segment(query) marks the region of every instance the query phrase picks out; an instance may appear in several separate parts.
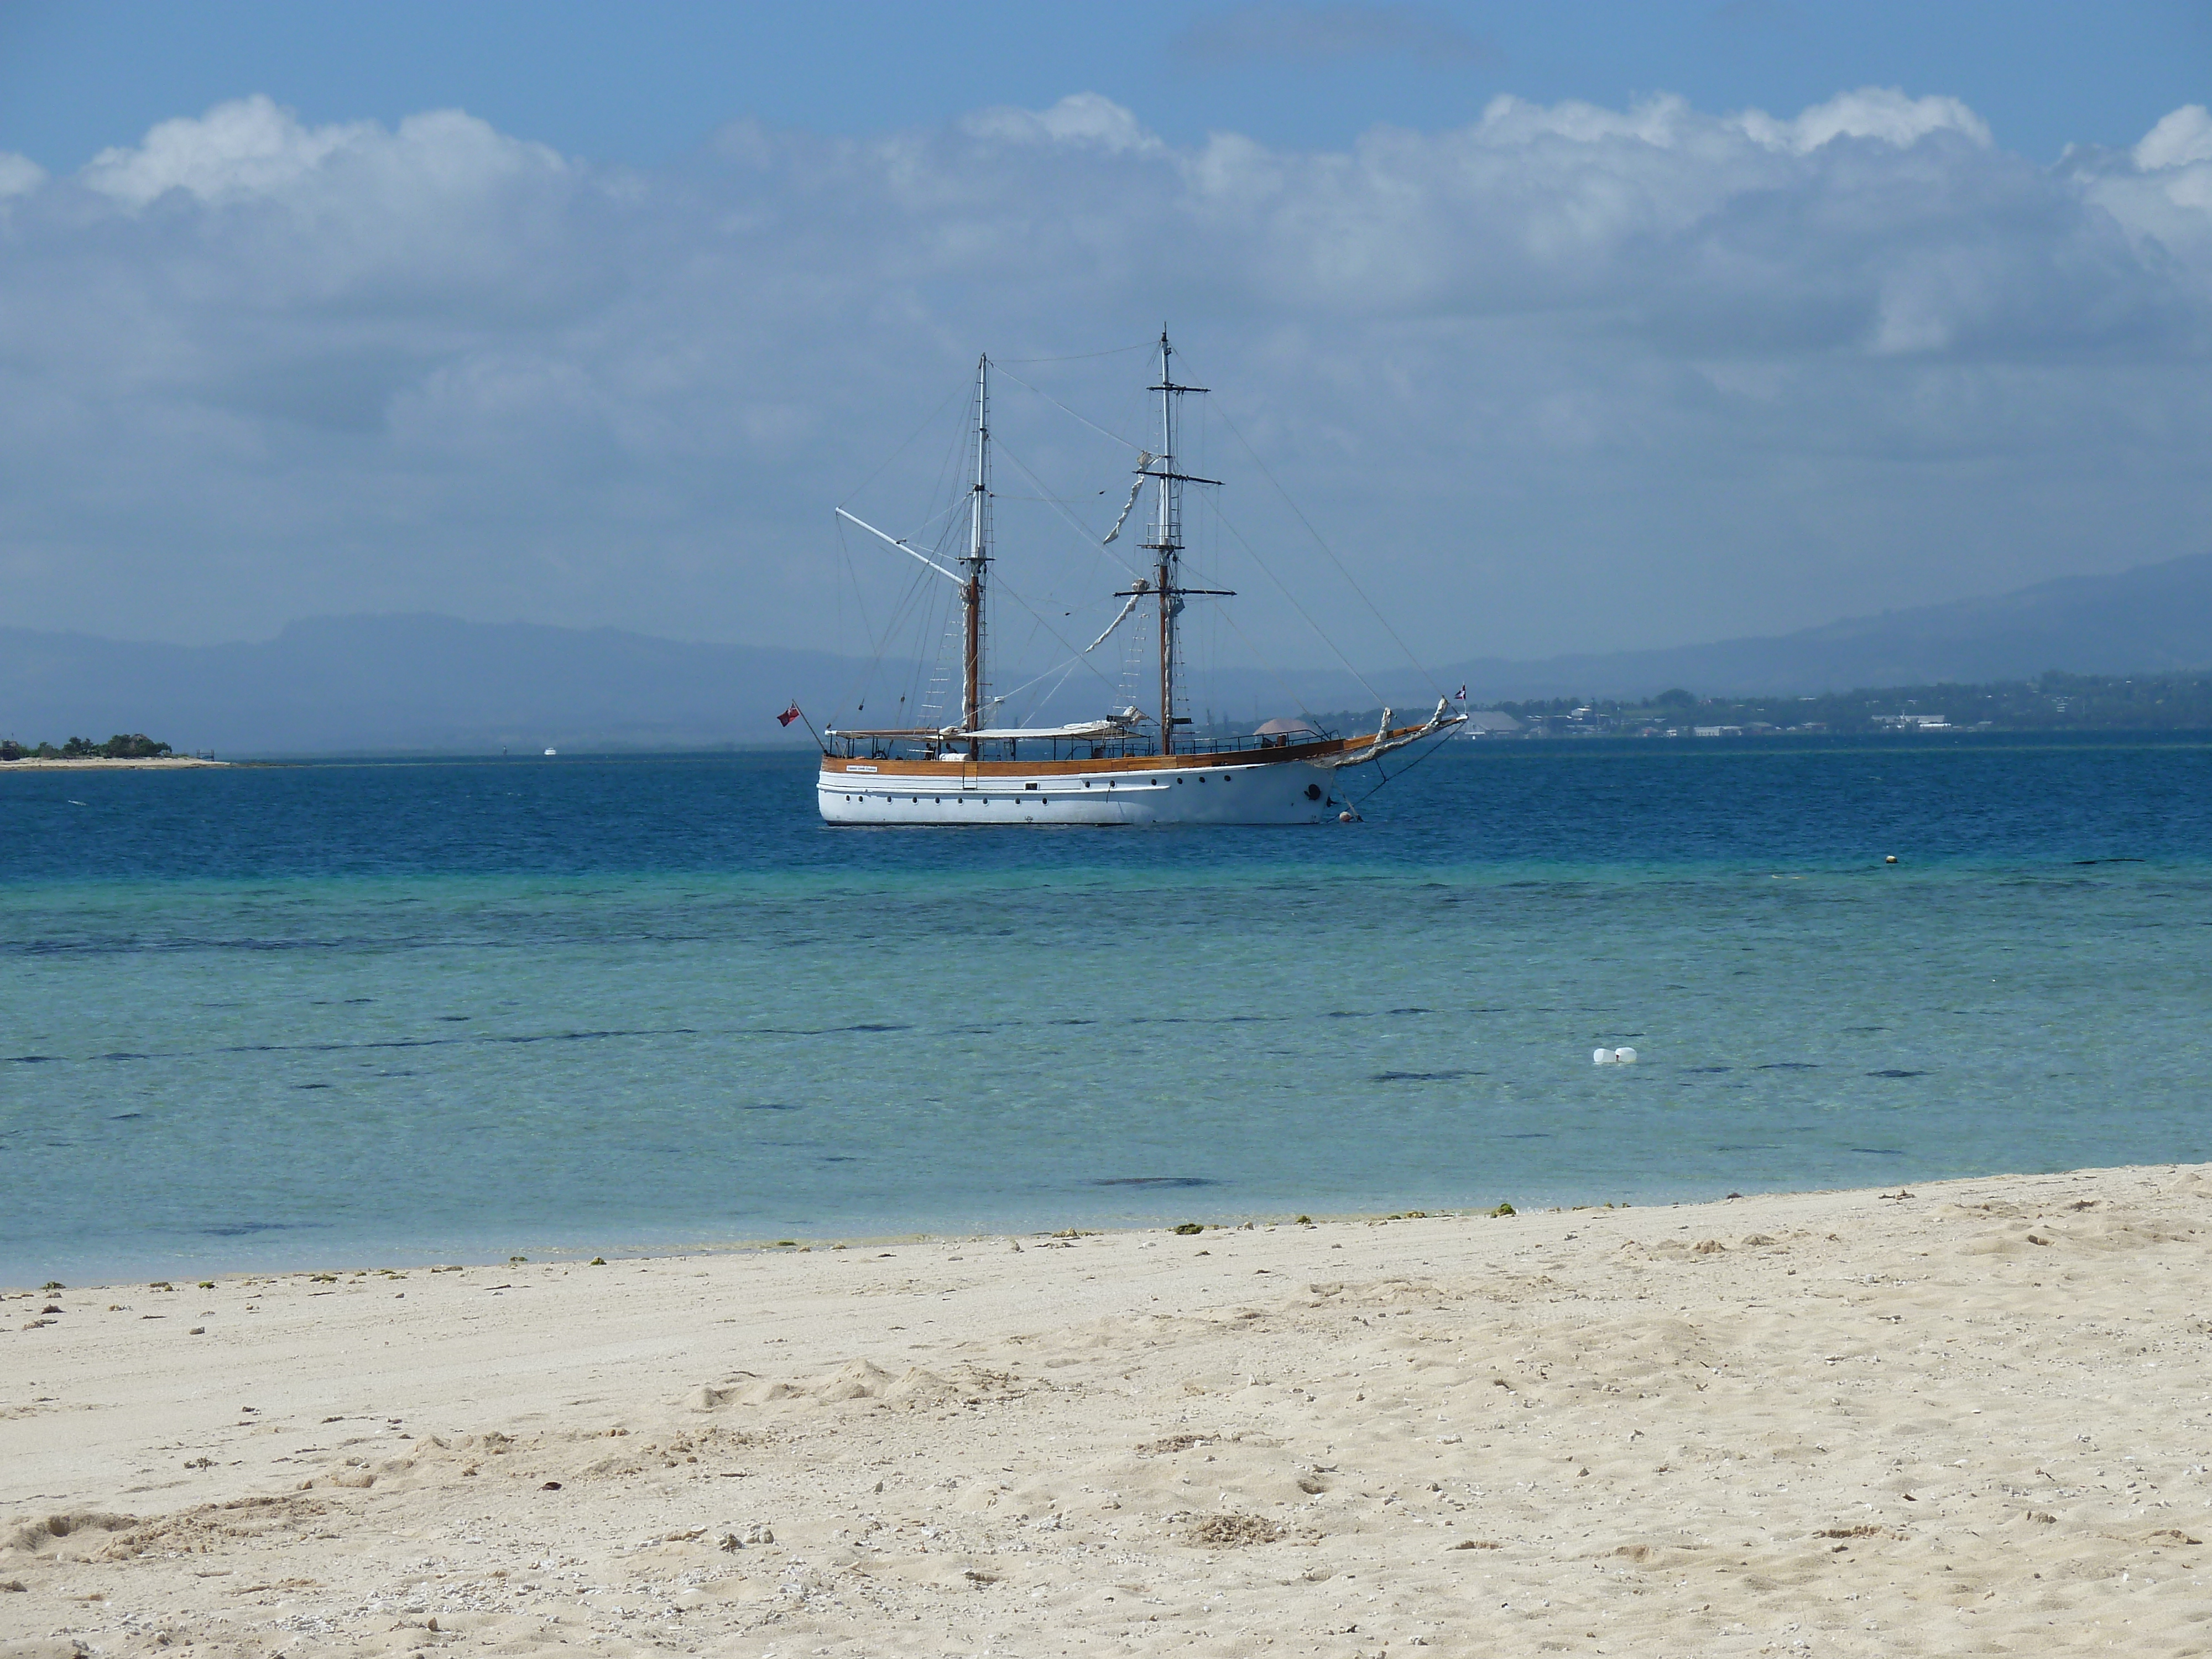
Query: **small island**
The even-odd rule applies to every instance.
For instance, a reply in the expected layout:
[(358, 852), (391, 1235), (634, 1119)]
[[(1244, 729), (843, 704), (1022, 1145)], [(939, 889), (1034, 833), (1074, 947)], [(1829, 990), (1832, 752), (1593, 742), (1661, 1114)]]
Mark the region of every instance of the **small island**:
[(58, 749), (47, 740), (27, 745), (15, 738), (0, 739), (0, 764), (16, 769), (122, 767), (142, 768), (185, 768), (226, 765), (210, 756), (176, 755), (169, 744), (151, 739), (143, 733), (118, 734), (103, 742), (71, 735)]

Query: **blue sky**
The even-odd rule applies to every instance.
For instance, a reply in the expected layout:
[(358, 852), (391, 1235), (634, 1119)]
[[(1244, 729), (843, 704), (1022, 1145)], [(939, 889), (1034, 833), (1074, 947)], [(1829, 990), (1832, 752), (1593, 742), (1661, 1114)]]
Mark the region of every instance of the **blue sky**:
[[(263, 636), (303, 614), (415, 609), (758, 642), (854, 645), (839, 586), (879, 611), (905, 576), (841, 544), (829, 509), (847, 499), (902, 531), (924, 515), (935, 475), (902, 441), (967, 380), (975, 352), (1045, 358), (1137, 343), (1171, 319), (1222, 420), (1203, 431), (1234, 477), (1211, 552), (1254, 645), (1279, 662), (1330, 659), (1237, 550), (1240, 534), (1271, 556), (1364, 660), (1394, 654), (1234, 442), (1241, 432), (1430, 659), (1667, 644), (1783, 629), (2203, 550), (2212, 501), (2212, 9), (2199, 4), (1249, 4), (1060, 7), (105, 4), (0, 3), (0, 576), (12, 613), (114, 635), (191, 640)], [(1007, 580), (1078, 631), (1117, 581), (1066, 557), (1065, 526), (1006, 487)], [(1127, 460), (1010, 387), (1004, 436), (1045, 494), (1111, 502)], [(1127, 358), (1022, 371), (1088, 413), (1128, 408)]]
[(945, 121), (981, 105), (1042, 106), (1074, 90), (1102, 93), (1179, 143), (1224, 127), (1286, 147), (1340, 147), (1380, 120), (1427, 129), (1465, 124), (1499, 92), (1547, 104), (1570, 98), (1617, 106), (1652, 91), (1676, 92), (1702, 109), (1798, 109), (1850, 87), (1877, 85), (1953, 94), (1978, 111), (2006, 147), (2047, 161), (2071, 142), (2130, 144), (2161, 115), (2212, 90), (2212, 9), (2197, 0), (1607, 0), (1603, 3), (1280, 7), (1170, 3), (763, 5), (387, 1), (370, 5), (228, 0), (9, 0), (0, 9), (0, 145), (63, 171), (169, 117), (260, 90), (319, 123), (458, 106), (504, 131), (599, 161), (659, 166), (738, 116), (825, 133), (861, 134)]

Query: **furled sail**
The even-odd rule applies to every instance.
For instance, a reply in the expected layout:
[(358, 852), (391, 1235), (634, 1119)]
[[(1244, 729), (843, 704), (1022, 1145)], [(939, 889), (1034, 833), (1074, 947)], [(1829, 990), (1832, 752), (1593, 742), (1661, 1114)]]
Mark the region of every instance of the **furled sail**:
[(1442, 730), (1462, 724), (1466, 716), (1448, 712), (1448, 700), (1440, 698), (1435, 712), (1421, 726), (1393, 731), (1389, 726), (1391, 711), (1386, 708), (1374, 738), (1369, 744), (1331, 757), (1316, 759), (1314, 763), (1330, 769), (1370, 763)]
[(1157, 458), (1148, 452), (1140, 452), (1140, 458), (1136, 469), (1138, 475), (1133, 483), (1130, 492), (1112, 527), (1103, 539), (1101, 545), (1109, 544), (1117, 538), (1136, 502), (1148, 476), (1146, 471)]
[(1093, 651), (1109, 637), (1132, 612), (1150, 590), (1145, 579), (1139, 578), (1135, 580), (1133, 592), (1129, 594), (1122, 609), (1102, 633), (1085, 648), (1085, 655)]
[(943, 727), (937, 735), (945, 739), (1046, 739), (1066, 740), (1115, 738), (1124, 736), (1139, 718), (1138, 710), (1133, 708), (1097, 720), (1073, 723), (1058, 726), (990, 728), (969, 731), (955, 726)]

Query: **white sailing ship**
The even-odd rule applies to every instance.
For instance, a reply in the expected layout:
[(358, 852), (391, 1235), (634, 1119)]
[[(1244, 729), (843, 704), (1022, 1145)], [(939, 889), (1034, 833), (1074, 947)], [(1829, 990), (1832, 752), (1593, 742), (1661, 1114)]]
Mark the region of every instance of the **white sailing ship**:
[(1045, 726), (994, 726), (988, 692), (987, 608), (992, 563), (990, 359), (978, 360), (965, 554), (947, 563), (844, 509), (838, 515), (924, 564), (958, 589), (961, 708), (959, 721), (934, 726), (826, 729), (817, 795), (822, 817), (833, 824), (1309, 824), (1355, 816), (1338, 782), (1344, 771), (1461, 726), (1465, 719), (1442, 698), (1426, 720), (1394, 727), (1387, 708), (1374, 732), (1337, 737), (1299, 722), (1273, 721), (1247, 736), (1196, 734), (1179, 709), (1179, 621), (1189, 597), (1231, 598), (1225, 591), (1183, 585), (1182, 489), (1218, 483), (1182, 471), (1176, 460), (1182, 399), (1207, 389), (1176, 383), (1173, 348), (1164, 331), (1158, 343), (1159, 451), (1140, 453), (1123, 520), (1149, 490), (1149, 570), (1115, 595), (1125, 604), (1094, 647), (1138, 612), (1157, 623), (1157, 705), (1150, 713), (1133, 704), (1091, 720)]

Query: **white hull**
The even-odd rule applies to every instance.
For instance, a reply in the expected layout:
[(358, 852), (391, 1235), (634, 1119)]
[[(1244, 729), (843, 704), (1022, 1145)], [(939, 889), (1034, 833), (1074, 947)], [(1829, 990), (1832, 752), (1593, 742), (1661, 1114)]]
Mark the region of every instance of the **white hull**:
[(829, 759), (817, 777), (818, 804), (823, 820), (835, 824), (937, 825), (1018, 824), (1132, 825), (1158, 824), (1268, 825), (1317, 823), (1334, 818), (1342, 807), (1332, 796), (1333, 771), (1299, 761), (1199, 766), (1188, 757), (1176, 757), (1174, 764), (1156, 770), (1020, 771), (1011, 767), (988, 776), (966, 776), (969, 768), (957, 763), (939, 763), (941, 774), (923, 769), (928, 763), (898, 764)]

